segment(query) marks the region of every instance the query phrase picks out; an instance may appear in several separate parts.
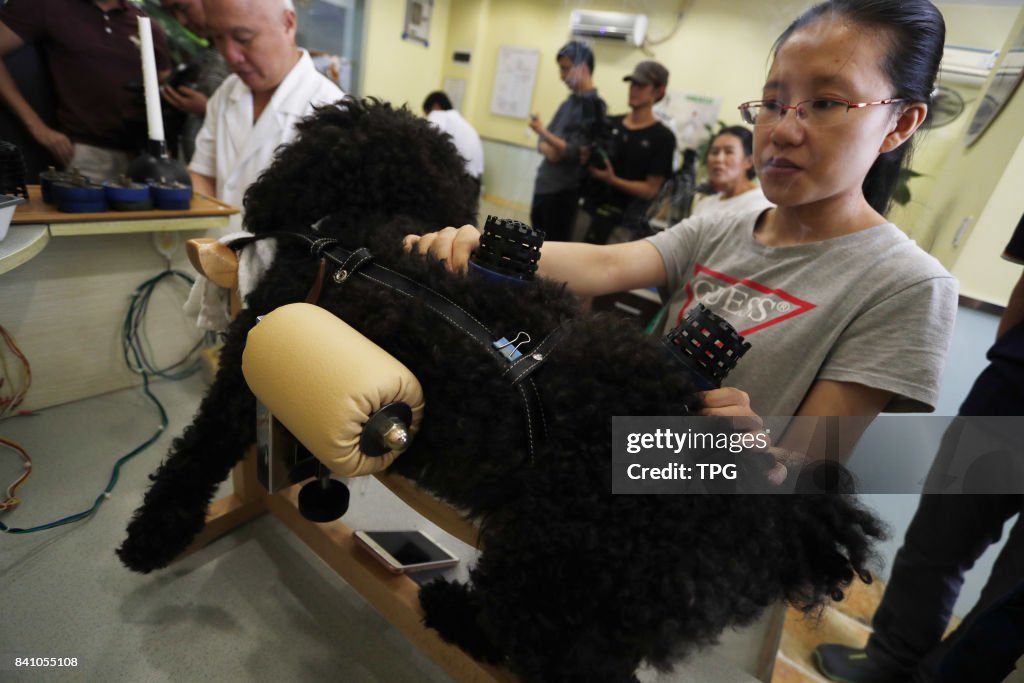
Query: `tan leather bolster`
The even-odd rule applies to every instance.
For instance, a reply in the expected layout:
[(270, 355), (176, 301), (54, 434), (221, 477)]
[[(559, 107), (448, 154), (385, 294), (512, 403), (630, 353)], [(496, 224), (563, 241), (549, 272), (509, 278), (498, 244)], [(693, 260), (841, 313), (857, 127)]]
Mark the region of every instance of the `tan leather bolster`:
[(347, 324), (322, 308), (303, 303), (282, 306), (264, 317), (249, 333), (243, 356), (243, 373), (252, 391), (303, 445), (336, 474), (348, 477), (375, 473), (386, 468), (398, 455), (393, 451), (378, 457), (367, 456), (359, 447), (363, 426), (378, 408), (399, 400), (410, 406), (413, 414), (412, 434), (418, 430), (424, 407), (422, 388), (411, 371), (385, 351)]

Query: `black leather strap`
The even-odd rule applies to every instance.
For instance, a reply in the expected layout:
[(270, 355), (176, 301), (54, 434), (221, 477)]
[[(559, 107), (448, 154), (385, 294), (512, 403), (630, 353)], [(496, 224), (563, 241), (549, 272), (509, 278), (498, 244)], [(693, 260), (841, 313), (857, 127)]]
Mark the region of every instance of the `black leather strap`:
[(331, 238), (316, 239), (300, 233), (276, 232), (232, 241), (230, 247), (237, 248), (262, 238), (297, 238), (310, 244), (313, 257), (326, 259), (339, 266), (331, 278), (336, 284), (342, 285), (355, 275), (410, 298), (442, 318), (450, 325), (472, 339), (504, 368), (502, 375), (507, 378), (520, 396), (527, 425), (528, 450), (532, 461), (540, 444), (547, 436), (547, 428), (539, 392), (530, 376), (546, 361), (552, 351), (568, 332), (569, 324), (565, 322), (548, 334), (534, 350), (524, 354), (510, 365), (507, 359), (493, 344), (500, 337), (461, 307), (437, 292), (414, 280), (371, 261), (372, 255), (366, 248), (350, 251), (340, 246)]
[[(342, 261), (339, 268), (332, 274), (332, 281), (336, 284), (342, 284), (353, 274), (370, 261), (372, 255), (368, 249), (364, 248), (360, 248), (353, 252), (349, 252), (348, 256)], [(333, 249), (338, 249), (338, 247), (333, 247)]]
[(521, 356), (508, 367), (503, 374), (509, 378), (514, 385), (525, 379), (546, 361), (549, 354), (565, 336), (568, 332), (570, 327), (570, 321), (565, 321), (549, 333), (534, 350)]

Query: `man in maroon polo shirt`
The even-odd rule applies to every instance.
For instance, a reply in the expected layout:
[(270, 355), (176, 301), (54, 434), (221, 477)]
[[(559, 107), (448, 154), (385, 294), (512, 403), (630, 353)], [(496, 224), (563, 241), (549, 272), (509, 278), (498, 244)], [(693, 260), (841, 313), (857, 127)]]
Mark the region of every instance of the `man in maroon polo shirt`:
[[(142, 82), (142, 69), (138, 43), (137, 17), (146, 14), (125, 0), (10, 0), (0, 11), (0, 58), (28, 43), (37, 43), (46, 55), (54, 87), (57, 113), (57, 129), (50, 128), (23, 98), (5, 65), (0, 61), (0, 99), (20, 119), (34, 139), (47, 149), (62, 166), (75, 166), (95, 181), (115, 179), (144, 146), (147, 138), (145, 110), (140, 98), (124, 86)], [(153, 33), (157, 67), (161, 77), (169, 73), (170, 66), (165, 35), (154, 22)]]

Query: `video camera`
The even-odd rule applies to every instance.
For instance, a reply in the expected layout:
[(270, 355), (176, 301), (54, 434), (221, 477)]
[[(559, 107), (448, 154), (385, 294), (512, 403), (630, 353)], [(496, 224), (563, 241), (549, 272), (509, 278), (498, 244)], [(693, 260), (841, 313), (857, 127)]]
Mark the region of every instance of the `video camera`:
[(585, 99), (583, 103), (583, 115), (581, 139), (581, 145), (589, 148), (590, 154), (586, 166), (601, 169), (606, 169), (612, 150), (611, 146), (612, 138), (605, 105), (602, 101), (594, 99)]

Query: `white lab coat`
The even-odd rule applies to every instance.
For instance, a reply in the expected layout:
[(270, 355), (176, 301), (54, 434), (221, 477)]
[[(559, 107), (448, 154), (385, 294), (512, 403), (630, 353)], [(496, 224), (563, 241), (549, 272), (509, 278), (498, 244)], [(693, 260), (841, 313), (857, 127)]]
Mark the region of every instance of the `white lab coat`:
[[(333, 102), (345, 96), (340, 88), (317, 71), (308, 53), (301, 49), (301, 57), (276, 90), (267, 106), (253, 126), (252, 92), (234, 73), (228, 77), (209, 99), (204, 124), (197, 135), (194, 155), (189, 166), (190, 171), (215, 178), (217, 198), (240, 208), (246, 189), (271, 162), (276, 148), (294, 138), (296, 121), (313, 112), (313, 106)], [(241, 216), (233, 216), (229, 230), (241, 230)]]
[(484, 155), (481, 140), (474, 128), (454, 109), (449, 110), (435, 110), (428, 113), (427, 117), (429, 121), (442, 131), (450, 135), (456, 148), (465, 161), (466, 172), (471, 176), (479, 180), (484, 170)]

